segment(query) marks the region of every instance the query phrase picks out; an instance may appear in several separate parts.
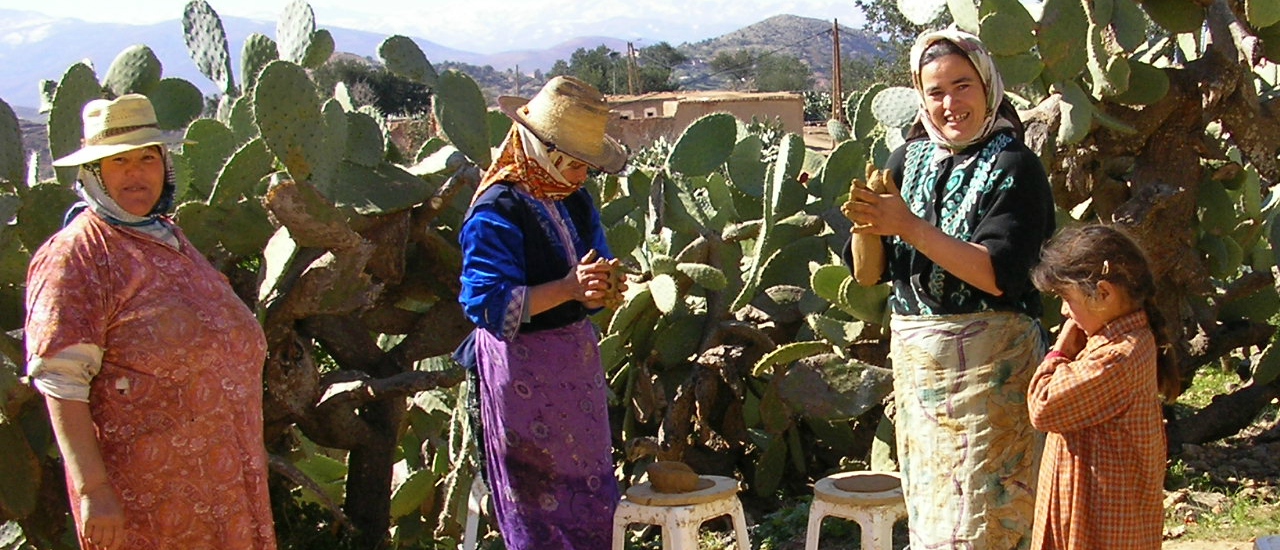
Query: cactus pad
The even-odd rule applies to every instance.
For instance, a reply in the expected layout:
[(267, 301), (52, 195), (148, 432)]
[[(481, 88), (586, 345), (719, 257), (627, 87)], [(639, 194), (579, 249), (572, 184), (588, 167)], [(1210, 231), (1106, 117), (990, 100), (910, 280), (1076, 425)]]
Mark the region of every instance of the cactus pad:
[(410, 38), (400, 35), (393, 35), (384, 40), (379, 46), (378, 53), (388, 70), (396, 74), (431, 87), (435, 86), (438, 75), (418, 45)]
[(872, 101), (871, 110), (876, 120), (882, 125), (889, 128), (898, 128), (908, 125), (914, 121), (920, 108), (919, 94), (912, 88), (902, 87), (889, 87), (879, 92)]
[(144, 45), (134, 45), (126, 48), (114, 59), (102, 81), (102, 85), (113, 96), (119, 96), (131, 93), (138, 93), (150, 96), (153, 88), (160, 80), (163, 71), (161, 62), (150, 48)]
[(185, 128), (202, 113), (204, 106), (204, 97), (200, 90), (193, 84), (185, 80), (177, 78), (168, 78), (159, 81), (154, 87), (151, 100), (156, 113), (159, 126), (163, 129), (170, 130), (179, 130)]
[(189, 53), (201, 73), (212, 80), (224, 94), (235, 95), (236, 90), (226, 35), (221, 19), (209, 4), (204, 0), (191, 0), (185, 7), (183, 20), (184, 36)]
[(310, 5), (304, 0), (291, 0), (285, 7), (276, 27), (276, 37), (279, 54), (279, 58), (288, 61), (301, 65), (306, 59), (315, 27), (315, 20), (314, 13)]

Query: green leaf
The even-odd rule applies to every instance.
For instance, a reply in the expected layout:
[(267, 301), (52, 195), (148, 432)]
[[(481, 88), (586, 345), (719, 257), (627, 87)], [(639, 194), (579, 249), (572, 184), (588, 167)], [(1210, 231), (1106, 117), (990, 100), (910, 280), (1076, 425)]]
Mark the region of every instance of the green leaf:
[(437, 477), (435, 472), (429, 469), (423, 469), (412, 473), (395, 491), (391, 498), (390, 509), (392, 520), (415, 513), (433, 490)]
[(243, 197), (256, 195), (256, 188), (261, 182), (263, 178), (272, 172), (274, 159), (260, 138), (251, 141), (243, 146), (228, 161), (219, 174), (209, 200), (212, 205), (236, 201)]
[(763, 197), (764, 184), (767, 174), (767, 166), (762, 159), (763, 142), (757, 135), (748, 135), (737, 143), (728, 162), (729, 173), (735, 189), (752, 197), (759, 198)]
[(37, 250), (41, 244), (62, 227), (63, 218), (68, 207), (78, 200), (78, 196), (68, 187), (54, 182), (46, 182), (29, 189), (22, 194), (23, 201), (16, 214), (17, 223), (14, 227), (27, 250), (32, 251)]
[[(20, 123), (13, 109), (0, 98), (0, 191), (16, 190), (18, 186), (22, 185), (27, 176), (27, 156), (24, 150), (22, 131)], [(0, 224), (8, 222), (10, 218), (0, 219)]]
[(1169, 79), (1165, 70), (1136, 60), (1128, 60), (1130, 73), (1128, 90), (1111, 98), (1115, 102), (1131, 105), (1150, 105), (1160, 100), (1167, 94), (1169, 87)]
[(788, 365), (800, 359), (824, 353), (831, 353), (831, 347), (828, 343), (820, 341), (807, 341), (803, 342), (793, 342), (778, 347), (765, 355), (757, 361), (752, 370), (752, 375), (758, 377), (766, 375), (769, 371), (780, 365)]
[(897, 0), (897, 6), (898, 10), (908, 21), (917, 26), (929, 26), (942, 15), (947, 6), (946, 0)]
[(723, 271), (712, 266), (698, 263), (678, 263), (675, 269), (689, 277), (698, 285), (709, 290), (723, 290), (727, 285), (727, 280)]
[(1085, 67), (1087, 60), (1086, 49), (1082, 43), (1082, 39), (1088, 31), (1089, 23), (1079, 0), (1044, 0), (1042, 16), (1038, 24), (1038, 49), (1045, 68), (1047, 81), (1056, 82), (1074, 79)]
[(655, 277), (650, 283), (649, 287), (653, 297), (653, 300), (658, 310), (665, 314), (670, 314), (676, 308), (679, 303), (680, 297), (676, 282), (672, 276), (664, 273)]
[(893, 374), (891, 370), (874, 366), (852, 359), (847, 360), (831, 355), (822, 363), (807, 361), (798, 363), (786, 371), (779, 385), (779, 394), (789, 408), (807, 419), (834, 420), (856, 418), (872, 408), (880, 405), (893, 390)]
[(954, 22), (958, 28), (971, 34), (977, 35), (980, 31), (980, 20), (978, 8), (974, 0), (946, 0)]
[(906, 126), (914, 121), (919, 111), (920, 101), (919, 94), (912, 88), (896, 86), (887, 88), (878, 93), (873, 100), (871, 106), (873, 115), (883, 125), (889, 128), (900, 128)]
[(1057, 137), (1057, 144), (1064, 145), (1077, 143), (1084, 139), (1092, 129), (1091, 125), (1095, 108), (1089, 95), (1073, 81), (1068, 81), (1053, 85), (1053, 90), (1062, 94), (1062, 118)]
[(1245, 0), (1245, 9), (1248, 21), (1255, 28), (1263, 28), (1268, 27), (1280, 22), (1280, 3), (1275, 0)]
[(734, 152), (737, 132), (737, 119), (731, 114), (722, 112), (706, 115), (694, 121), (683, 133), (672, 148), (667, 160), (667, 167), (669, 171), (690, 176), (702, 176), (710, 173), (725, 163)]
[(866, 324), (860, 321), (847, 321), (836, 319), (824, 314), (811, 314), (806, 317), (807, 322), (814, 333), (820, 336), (837, 349), (844, 349), (856, 342), (859, 336), (866, 329)]
[(840, 297), (836, 305), (848, 313), (865, 322), (878, 324), (883, 322), (885, 312), (887, 308), (887, 300), (891, 290), (888, 283), (866, 287), (859, 285), (851, 276), (841, 284)]
[(1199, 32), (1204, 21), (1205, 12), (1194, 0), (1144, 0), (1142, 3), (1146, 13), (1152, 20), (1173, 34)]
[(440, 124), (441, 131), (447, 136), (450, 142), (481, 168), (487, 167), (491, 162), (491, 152), (487, 110), (484, 97), (475, 81), (460, 71), (450, 69), (440, 76), (435, 90), (434, 113)]
[(1014, 86), (1031, 83), (1040, 76), (1045, 66), (1038, 55), (1028, 52), (1024, 52), (1010, 56), (992, 55), (1006, 86)]
[(845, 281), (853, 279), (849, 268), (843, 265), (824, 265), (815, 270), (810, 276), (810, 285), (815, 294), (835, 304), (841, 300), (841, 290)]
[(1020, 4), (1013, 10), (995, 12), (983, 17), (979, 36), (982, 41), (989, 49), (993, 55), (1008, 56), (1013, 56), (1026, 53), (1036, 45), (1035, 22), (1027, 12)]
[(154, 87), (154, 92), (150, 97), (157, 116), (158, 125), (164, 130), (176, 130), (185, 128), (200, 116), (204, 108), (204, 100), (203, 95), (197, 87), (186, 80), (175, 78), (167, 78), (157, 82)]
[(756, 464), (754, 490), (757, 496), (765, 498), (770, 498), (780, 485), (787, 458), (787, 445), (785, 439), (779, 435), (771, 440)]
[(400, 35), (394, 35), (385, 39), (378, 48), (378, 53), (388, 70), (396, 74), (431, 87), (436, 86), (438, 75), (418, 45), (410, 38)]
[(0, 418), (0, 449), (5, 449), (0, 454), (0, 471), (5, 472), (0, 477), (0, 516), (8, 518), (25, 518), (35, 510), (41, 474), (40, 463), (26, 438), (22, 429), (17, 423), (11, 420)]
[(842, 197), (847, 197), (853, 178), (864, 178), (867, 154), (865, 145), (855, 141), (849, 141), (840, 144), (830, 153), (827, 163), (823, 171), (821, 185), (824, 197), (830, 197), (838, 200)]
[(877, 123), (871, 108), (874, 98), (888, 86), (882, 83), (875, 83), (866, 89), (858, 98), (856, 110), (851, 114), (853, 139), (859, 141), (869, 138)]

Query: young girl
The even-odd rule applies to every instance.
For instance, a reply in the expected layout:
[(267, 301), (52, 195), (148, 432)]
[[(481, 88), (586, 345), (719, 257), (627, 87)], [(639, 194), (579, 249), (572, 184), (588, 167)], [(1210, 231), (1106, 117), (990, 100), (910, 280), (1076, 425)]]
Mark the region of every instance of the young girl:
[(1141, 249), (1114, 227), (1094, 225), (1064, 231), (1047, 244), (1031, 278), (1038, 289), (1061, 296), (1065, 319), (1055, 344), (1033, 376), (1028, 393), (1028, 408), (1033, 426), (1048, 433), (1039, 478), (1032, 549), (1160, 549), (1162, 536), (1163, 514), (1162, 506), (1166, 448), (1161, 412), (1161, 394), (1171, 401), (1180, 391), (1176, 367), (1168, 353), (1162, 319), (1153, 302), (1154, 282)]

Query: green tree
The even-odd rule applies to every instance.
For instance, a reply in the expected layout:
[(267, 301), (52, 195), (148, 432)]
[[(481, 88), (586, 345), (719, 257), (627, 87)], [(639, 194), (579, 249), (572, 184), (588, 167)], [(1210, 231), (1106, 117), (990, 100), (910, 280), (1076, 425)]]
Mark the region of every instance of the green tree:
[(679, 88), (679, 84), (671, 79), (675, 68), (688, 62), (688, 57), (665, 41), (654, 45), (642, 48), (638, 51), (636, 93), (672, 91)]
[(557, 60), (549, 72), (549, 77), (560, 76), (573, 76), (594, 86), (605, 94), (613, 94), (626, 93), (627, 76), (625, 62), (622, 55), (602, 44), (591, 50), (580, 48), (573, 52), (568, 62)]
[(748, 49), (720, 51), (708, 62), (716, 73), (724, 75), (732, 82), (730, 89), (748, 89), (754, 86), (755, 69), (757, 58), (756, 53)]
[(755, 89), (762, 92), (787, 91), (803, 91), (811, 89), (814, 81), (811, 70), (804, 62), (793, 56), (781, 54), (767, 54), (757, 60), (755, 71)]

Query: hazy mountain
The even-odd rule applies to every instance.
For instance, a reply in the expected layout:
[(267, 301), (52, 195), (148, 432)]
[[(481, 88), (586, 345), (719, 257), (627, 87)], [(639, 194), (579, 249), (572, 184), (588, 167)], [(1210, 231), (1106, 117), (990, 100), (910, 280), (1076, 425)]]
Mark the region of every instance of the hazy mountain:
[[(88, 58), (101, 76), (119, 52), (133, 44), (147, 44), (164, 65), (164, 76), (184, 78), (213, 95), (215, 86), (197, 70), (186, 49), (180, 19), (149, 25), (93, 23), (71, 18), (52, 18), (31, 12), (0, 9), (0, 97), (27, 118), (27, 113), (39, 105), (38, 82), (42, 79), (58, 80), (71, 64)], [(714, 84), (705, 62), (722, 50), (747, 48), (797, 57), (811, 67), (820, 86), (829, 80), (831, 61), (830, 21), (786, 15), (771, 17), (750, 26), (698, 42), (673, 44), (692, 60), (682, 71), (686, 78), (705, 87)], [(623, 53), (629, 40), (639, 49), (652, 44), (651, 40), (590, 36), (567, 41), (545, 49), (482, 54), (448, 48), (421, 38), (412, 37), (432, 63), (453, 62), (505, 71), (518, 67), (526, 76), (537, 70), (545, 72), (558, 60), (568, 60), (576, 49), (593, 49), (601, 45)], [(239, 70), (240, 47), (251, 33), (275, 36), (275, 22), (233, 17), (223, 18), (238, 83), (242, 79)], [(385, 34), (319, 25), (331, 32), (340, 51), (374, 59)], [(857, 30), (841, 27), (842, 56), (874, 56), (878, 40)], [(627, 36), (659, 35), (639, 20), (614, 20), (600, 24), (595, 30)]]
[[(0, 9), (0, 97), (13, 106), (35, 107), (39, 105), (38, 82), (42, 79), (58, 80), (69, 66), (88, 58), (101, 76), (117, 54), (130, 45), (145, 44), (154, 51), (164, 67), (164, 76), (187, 79), (209, 93), (215, 92), (213, 84), (199, 72), (190, 58), (184, 40), (181, 19), (149, 25), (130, 25), (88, 22), (76, 19), (48, 17), (30, 12)], [(235, 17), (222, 17), (238, 82), (240, 49), (247, 36), (254, 32), (274, 37), (276, 23)], [(385, 34), (324, 26), (320, 26), (330, 31), (342, 51), (376, 58), (377, 46), (386, 38)], [(452, 49), (420, 38), (413, 38), (430, 60), (452, 60), (479, 65), (490, 64), (489, 56)], [(524, 57), (530, 65), (542, 62), (535, 54)]]
[[(778, 15), (720, 36), (681, 46), (680, 50), (692, 59), (710, 61), (718, 52), (747, 49), (764, 54), (783, 55), (796, 58), (807, 64), (814, 73), (816, 87), (823, 88), (829, 83), (833, 64), (832, 23), (825, 20), (788, 15)], [(878, 38), (861, 30), (840, 25), (840, 40), (842, 62), (847, 62), (856, 58), (868, 59), (881, 55), (877, 47), (883, 42)], [(691, 84), (714, 87), (718, 83), (708, 67), (695, 63), (685, 76)]]

